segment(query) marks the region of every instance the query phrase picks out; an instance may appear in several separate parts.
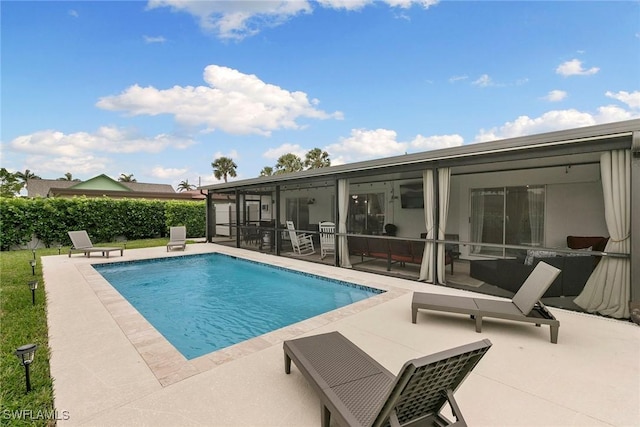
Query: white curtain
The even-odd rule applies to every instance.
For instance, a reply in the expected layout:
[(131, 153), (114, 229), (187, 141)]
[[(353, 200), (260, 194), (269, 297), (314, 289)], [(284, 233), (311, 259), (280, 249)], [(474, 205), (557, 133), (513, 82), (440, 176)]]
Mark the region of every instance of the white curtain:
[[(610, 237), (605, 249), (606, 252), (623, 253), (630, 254), (630, 236), (631, 156), (630, 150), (619, 150), (601, 154), (600, 162), (605, 209), (605, 218)], [(600, 261), (589, 278), (583, 290), (573, 301), (588, 312), (597, 312), (601, 314), (617, 318), (629, 318), (628, 304), (630, 299), (630, 258), (603, 257)]]
[[(339, 215), (338, 224), (338, 232), (343, 234), (347, 232), (347, 226), (346, 226), (348, 211), (350, 194), (349, 193), (349, 183), (347, 179), (339, 179), (338, 182), (338, 195), (337, 195)], [(346, 236), (339, 236), (338, 241), (339, 258), (341, 267), (347, 268), (351, 268), (352, 266), (350, 262), (348, 244)]]
[[(437, 231), (437, 239), (444, 239), (448, 212), (450, 185), (450, 168), (443, 168), (438, 170), (438, 196), (439, 208), (438, 213), (439, 223), (439, 227)], [(427, 233), (426, 240), (433, 239), (435, 232), (435, 226), (433, 218), (433, 211), (435, 208), (435, 202), (433, 170), (424, 170), (423, 175), (424, 217)], [(420, 271), (419, 280), (431, 282), (433, 277), (433, 243), (426, 242)], [(444, 244), (439, 244), (437, 256), (437, 281), (440, 283), (445, 283), (445, 249)]]
[(538, 245), (543, 246), (544, 242), (544, 229), (543, 225), (544, 211), (544, 200), (545, 194), (543, 190), (539, 188), (531, 188), (527, 190), (528, 202), (528, 211), (530, 226), (530, 231), (531, 235), (530, 242)]

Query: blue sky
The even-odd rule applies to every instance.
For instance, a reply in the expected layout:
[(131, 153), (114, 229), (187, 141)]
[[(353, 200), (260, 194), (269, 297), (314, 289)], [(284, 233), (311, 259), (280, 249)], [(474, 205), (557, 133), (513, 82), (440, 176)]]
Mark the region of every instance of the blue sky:
[(1, 138), (2, 166), (13, 171), (31, 170), (43, 178), (55, 179), (70, 171), (75, 178), (86, 179), (104, 173), (116, 179), (121, 173), (132, 174), (139, 182), (213, 184), (211, 161), (220, 156), (232, 157), (237, 164), (238, 179), (255, 178), (264, 166), (274, 166), (279, 156), (290, 151), (301, 156), (316, 146), (328, 152), (334, 165), (351, 162), (640, 117), (640, 2), (541, 1), (491, 2), (385, 0), (259, 1), (200, 1), (154, 0), (146, 1), (43, 2), (1, 1), (2, 37)]

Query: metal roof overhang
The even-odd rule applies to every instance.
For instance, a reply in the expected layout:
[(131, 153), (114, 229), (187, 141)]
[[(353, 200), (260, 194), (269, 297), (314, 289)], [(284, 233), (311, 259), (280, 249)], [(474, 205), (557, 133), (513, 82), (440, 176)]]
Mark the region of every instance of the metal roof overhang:
[(640, 119), (626, 121), (488, 142), (354, 163), (293, 173), (236, 181), (206, 186), (200, 188), (221, 193), (240, 191), (255, 194), (271, 192), (274, 186), (279, 185), (282, 190), (297, 188), (307, 188), (333, 186), (337, 178), (349, 178), (351, 183), (359, 183), (377, 181), (388, 181), (420, 177), (423, 169), (439, 167), (451, 167), (453, 175), (563, 166), (597, 163), (601, 152), (618, 149), (629, 149), (632, 145), (633, 132), (640, 132)]

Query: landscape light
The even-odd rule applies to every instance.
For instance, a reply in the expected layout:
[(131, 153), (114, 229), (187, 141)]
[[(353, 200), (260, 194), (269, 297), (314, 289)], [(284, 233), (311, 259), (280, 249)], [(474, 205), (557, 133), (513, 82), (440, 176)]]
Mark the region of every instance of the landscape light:
[(38, 281), (36, 280), (34, 281), (29, 281), (28, 284), (30, 289), (32, 293), (32, 304), (35, 305), (35, 292), (38, 286)]
[(35, 261), (36, 257), (36, 250), (34, 249), (32, 249), (33, 258)]
[(33, 362), (37, 345), (33, 344), (26, 344), (16, 349), (15, 354), (25, 368), (26, 382), (26, 390), (28, 393), (31, 389), (30, 377), (29, 372), (29, 365)]
[(30, 264), (32, 269), (32, 275), (35, 275), (36, 260), (34, 259), (32, 260), (30, 260)]
[(62, 246), (63, 245), (59, 244), (57, 246), (59, 256), (61, 254), (61, 250)]

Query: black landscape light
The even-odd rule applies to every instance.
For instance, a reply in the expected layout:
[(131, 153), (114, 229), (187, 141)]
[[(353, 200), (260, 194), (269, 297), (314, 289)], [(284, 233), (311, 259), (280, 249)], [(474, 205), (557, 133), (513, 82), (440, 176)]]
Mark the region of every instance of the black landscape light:
[(57, 246), (59, 256), (61, 254), (61, 250), (62, 246), (63, 245), (59, 244)]
[(15, 354), (25, 368), (26, 382), (26, 390), (27, 392), (31, 391), (31, 387), (29, 371), (30, 364), (33, 362), (37, 345), (33, 344), (26, 344), (16, 349)]
[(33, 258), (35, 261), (36, 257), (36, 250), (34, 249), (32, 249)]
[(30, 264), (32, 269), (32, 275), (35, 275), (36, 260), (34, 259), (32, 260), (30, 260)]
[(36, 280), (34, 281), (29, 281), (28, 284), (30, 289), (32, 293), (32, 304), (35, 305), (35, 292), (38, 286), (38, 281)]

